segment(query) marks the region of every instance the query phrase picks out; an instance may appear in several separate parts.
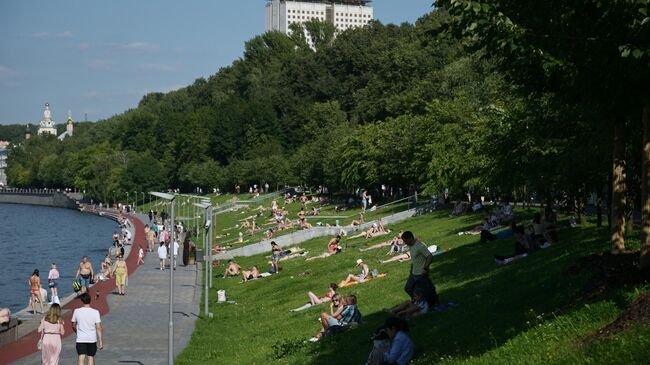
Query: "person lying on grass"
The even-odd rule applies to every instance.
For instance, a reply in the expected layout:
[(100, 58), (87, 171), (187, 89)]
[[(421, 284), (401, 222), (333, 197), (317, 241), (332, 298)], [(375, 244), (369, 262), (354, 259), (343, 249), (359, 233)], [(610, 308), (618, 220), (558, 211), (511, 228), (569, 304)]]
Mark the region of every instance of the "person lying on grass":
[(490, 231), (498, 227), (498, 225), (494, 224), (494, 226), (490, 220), (490, 217), (485, 217), (480, 225), (477, 226), (467, 231), (462, 231), (457, 234), (462, 235), (477, 235), (481, 233), (482, 231), (486, 230)]
[(258, 268), (255, 265), (247, 270), (242, 272), (243, 282), (248, 282), (246, 281), (257, 279), (260, 275)]
[(223, 278), (225, 278), (229, 276), (238, 276), (240, 272), (241, 268), (241, 266), (236, 263), (232, 260), (228, 260), (227, 264), (228, 264), (227, 268), (226, 268), (224, 273)]
[(310, 340), (314, 342), (319, 340), (320, 338), (328, 333), (334, 333), (335, 329), (340, 330), (352, 324), (360, 324), (362, 320), (362, 316), (357, 306), (357, 299), (355, 295), (350, 295), (345, 298), (345, 305), (340, 307), (335, 313), (331, 315), (325, 312), (321, 313), (320, 321), (323, 328)]
[(371, 250), (388, 246), (392, 246), (387, 254), (388, 255), (396, 253), (401, 253), (404, 246), (404, 243), (401, 238), (402, 231), (400, 230), (396, 236), (389, 240), (370, 246), (366, 248), (359, 248), (360, 252)]
[(347, 239), (352, 239), (356, 238), (363, 237), (367, 239), (378, 236), (385, 235), (390, 233), (390, 230), (386, 229), (382, 223), (381, 221), (377, 223), (373, 223), (373, 224), (369, 229), (358, 234), (353, 236), (351, 236)]
[(370, 275), (370, 271), (368, 265), (364, 263), (362, 259), (358, 259), (356, 262), (356, 266), (361, 268), (361, 272), (357, 275), (349, 274), (345, 280), (346, 282), (350, 282), (352, 281), (361, 283), (361, 282), (365, 281), (368, 276)]
[(480, 236), (480, 242), (484, 243), (486, 242), (493, 241), (499, 239), (509, 238), (513, 236), (514, 232), (514, 227), (516, 227), (516, 223), (513, 219), (510, 227), (499, 232), (493, 233), (489, 230), (485, 230), (481, 231)]
[(429, 305), (427, 301), (424, 296), (424, 292), (420, 287), (416, 287), (413, 295), (413, 299), (399, 304), (394, 307), (390, 309), (386, 310), (390, 314), (403, 319), (408, 320), (417, 316), (425, 314), (429, 312)]
[(332, 255), (337, 254), (341, 252), (341, 248), (339, 245), (341, 238), (340, 234), (336, 236), (329, 241), (328, 246), (327, 252), (325, 252), (319, 255), (310, 257), (305, 260), (309, 261), (317, 259), (324, 258), (328, 257)]
[(514, 248), (514, 254), (507, 256), (498, 255), (494, 255), (494, 260), (498, 265), (502, 265), (519, 259), (525, 257), (529, 254), (537, 251), (540, 247), (535, 239), (521, 226), (516, 226), (514, 229), (514, 234), (516, 238)]
[[(411, 260), (410, 252), (407, 251), (406, 253), (398, 255), (386, 260), (380, 260), (380, 264), (384, 264), (397, 261), (402, 262), (406, 262)], [(436, 253), (438, 251), (438, 247), (435, 245), (431, 245), (427, 247), (428, 251), (432, 254)]]
[(309, 302), (302, 306), (295, 309), (290, 310), (290, 312), (300, 311), (311, 307), (317, 305), (330, 301), (337, 294), (336, 291), (339, 286), (334, 283), (330, 283), (327, 293), (322, 297), (317, 297), (312, 291), (308, 292)]

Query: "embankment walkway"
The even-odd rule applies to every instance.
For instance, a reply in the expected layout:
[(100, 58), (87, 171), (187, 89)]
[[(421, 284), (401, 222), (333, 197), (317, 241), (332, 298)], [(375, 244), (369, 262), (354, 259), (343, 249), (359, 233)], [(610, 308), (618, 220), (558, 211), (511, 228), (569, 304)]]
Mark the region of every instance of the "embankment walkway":
[[(130, 274), (125, 296), (116, 295), (115, 282), (111, 280), (93, 286), (90, 291), (94, 300), (96, 290), (100, 290), (100, 299), (90, 304), (101, 311), (104, 334), (104, 350), (98, 352), (96, 358), (98, 363), (111, 364), (167, 364), (168, 324), (168, 308), (169, 270), (160, 271), (156, 252), (146, 254), (144, 264), (137, 268), (138, 247), (146, 248), (143, 222), (148, 222), (148, 217), (141, 215), (129, 216), (136, 227), (133, 248), (127, 259)], [(196, 265), (183, 267), (181, 257), (174, 276), (174, 353), (178, 354), (187, 344), (194, 329), (195, 321), (198, 317), (201, 291), (201, 277)], [(40, 364), (41, 353), (36, 351), (37, 333), (33, 333), (0, 350), (0, 364)], [(76, 299), (64, 307), (69, 310), (66, 316), (66, 336), (63, 340), (63, 345), (60, 360), (61, 364), (76, 364), (75, 336), (70, 327), (70, 317), (73, 309), (81, 306), (80, 301)]]

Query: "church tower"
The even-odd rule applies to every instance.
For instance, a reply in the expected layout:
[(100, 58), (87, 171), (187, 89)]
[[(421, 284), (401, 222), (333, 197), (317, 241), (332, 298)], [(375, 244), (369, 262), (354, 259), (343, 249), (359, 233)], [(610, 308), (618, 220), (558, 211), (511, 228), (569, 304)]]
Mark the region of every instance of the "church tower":
[(48, 134), (56, 136), (57, 132), (54, 121), (51, 117), (50, 104), (46, 102), (45, 105), (45, 109), (43, 113), (43, 118), (40, 123), (40, 126), (37, 132), (39, 136), (44, 134)]
[(66, 131), (68, 136), (72, 138), (74, 126), (73, 124), (75, 122), (73, 121), (71, 112), (69, 109), (68, 114), (68, 116), (66, 124)]

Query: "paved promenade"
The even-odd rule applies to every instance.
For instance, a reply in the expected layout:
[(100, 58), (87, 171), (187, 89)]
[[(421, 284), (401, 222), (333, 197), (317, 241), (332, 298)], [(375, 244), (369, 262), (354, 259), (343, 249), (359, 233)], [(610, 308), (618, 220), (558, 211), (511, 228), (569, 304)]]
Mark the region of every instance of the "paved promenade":
[[(114, 283), (106, 294), (107, 302), (107, 313), (102, 315), (102, 323), (104, 330), (104, 350), (97, 353), (96, 359), (99, 364), (167, 364), (168, 350), (168, 308), (169, 270), (160, 271), (157, 256), (154, 252), (146, 255), (145, 264), (141, 265), (133, 275), (129, 275), (128, 285), (125, 296), (115, 295)], [(201, 291), (200, 282), (201, 276), (195, 265), (184, 267), (179, 256), (179, 264), (174, 274), (175, 285), (174, 316), (174, 342), (176, 355), (185, 347), (193, 331), (195, 321), (198, 317)], [(142, 221), (132, 220), (136, 227), (136, 233), (132, 253), (127, 261), (130, 272), (137, 261), (137, 247), (146, 245), (143, 222), (148, 222), (148, 216), (137, 215)], [(75, 334), (64, 337), (60, 364), (72, 364), (76, 362)], [(14, 364), (40, 364), (40, 351), (11, 363)], [(95, 291), (91, 287), (91, 295)]]

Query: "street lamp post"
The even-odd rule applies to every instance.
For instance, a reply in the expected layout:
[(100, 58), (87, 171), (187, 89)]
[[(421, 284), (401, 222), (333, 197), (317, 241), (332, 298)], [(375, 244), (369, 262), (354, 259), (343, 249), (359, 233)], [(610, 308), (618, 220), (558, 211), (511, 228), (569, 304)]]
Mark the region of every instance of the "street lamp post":
[(208, 283), (209, 280), (208, 275), (208, 262), (207, 257), (205, 251), (207, 247), (208, 239), (207, 237), (210, 233), (210, 229), (207, 228), (212, 226), (210, 220), (212, 212), (212, 205), (209, 203), (202, 202), (204, 203), (194, 203), (193, 205), (200, 208), (204, 209), (205, 233), (203, 236), (204, 260), (206, 264), (205, 270), (204, 291), (205, 289), (204, 298), (204, 314), (207, 318), (208, 314), (208, 298), (209, 294)]
[[(173, 335), (173, 280), (174, 276), (173, 263), (173, 252), (171, 252), (170, 272), (169, 283), (169, 317), (168, 348), (168, 365), (174, 365)], [(150, 192), (151, 195), (170, 201), (171, 205), (171, 213), (170, 215), (171, 221), (170, 225), (172, 234), (171, 235), (171, 248), (173, 251), (173, 245), (175, 233), (174, 220), (174, 202), (176, 197), (172, 194), (157, 192)]]

